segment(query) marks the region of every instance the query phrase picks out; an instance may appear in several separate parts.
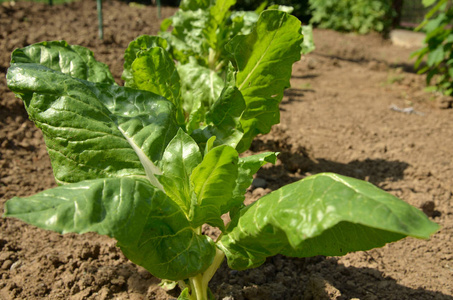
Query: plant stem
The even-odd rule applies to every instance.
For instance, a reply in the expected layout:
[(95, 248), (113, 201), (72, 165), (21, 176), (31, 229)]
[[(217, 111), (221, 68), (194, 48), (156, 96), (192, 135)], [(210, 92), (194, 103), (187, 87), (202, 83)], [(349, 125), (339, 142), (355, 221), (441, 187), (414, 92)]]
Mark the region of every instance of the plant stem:
[(194, 299), (199, 300), (208, 300), (207, 295), (207, 289), (205, 289), (203, 288), (202, 279), (202, 274), (198, 274), (198, 275), (189, 279), (192, 291), (191, 297), (195, 296)]
[(103, 24), (102, 7), (102, 0), (97, 0), (97, 5), (98, 21), (99, 39), (102, 40), (103, 40)]
[(211, 48), (209, 48), (208, 61), (208, 63), (209, 69), (214, 71), (216, 68), (216, 62), (218, 58), (218, 54), (217, 51)]
[(216, 254), (212, 263), (205, 272), (194, 277), (189, 278), (190, 285), (191, 291), (191, 299), (198, 300), (208, 300), (208, 288), (209, 282), (212, 278), (215, 273), (220, 266), (223, 260), (225, 255), (220, 249), (216, 248)]
[(209, 268), (203, 273), (202, 281), (203, 285), (206, 289), (207, 290), (209, 282), (212, 278), (217, 270), (220, 266), (225, 256), (224, 252), (217, 248), (216, 249), (216, 254), (214, 258), (213, 262)]

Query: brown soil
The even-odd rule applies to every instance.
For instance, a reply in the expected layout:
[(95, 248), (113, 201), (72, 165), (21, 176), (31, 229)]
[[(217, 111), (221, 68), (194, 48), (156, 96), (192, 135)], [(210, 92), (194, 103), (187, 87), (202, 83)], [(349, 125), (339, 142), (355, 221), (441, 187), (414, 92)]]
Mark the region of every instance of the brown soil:
[[(428, 241), (409, 238), (372, 251), (353, 253), (340, 258), (320, 257), (296, 259), (279, 256), (271, 258), (260, 268), (241, 272), (230, 270), (224, 264), (212, 281), (211, 288), (219, 299), (453, 299), (453, 115), (452, 100), (424, 92), (424, 78), (414, 74), (408, 56), (413, 49), (399, 48), (377, 35), (359, 36), (317, 29), (314, 34), (317, 50), (295, 64), (292, 83), (281, 106), (281, 125), (275, 126), (270, 134), (256, 138), (251, 152), (272, 150), (281, 152), (278, 164), (264, 168), (257, 175), (266, 181), (266, 187), (250, 187), (246, 201), (252, 201), (276, 188), (314, 173), (329, 171), (367, 180), (421, 209), (443, 228)], [(121, 74), (123, 51), (137, 35), (156, 33), (159, 27), (155, 7), (138, 8), (114, 1), (104, 1), (105, 40), (98, 41), (95, 1), (85, 1), (54, 7), (31, 3), (1, 4), (0, 10), (0, 214), (3, 214), (3, 203), (14, 196), (27, 196), (55, 185), (41, 133), (28, 119), (22, 104), (6, 87), (5, 76), (12, 50), (38, 41), (64, 39), (71, 44), (80, 44), (93, 50), (98, 60), (107, 62), (119, 83)], [(167, 293), (157, 285), (159, 281), (142, 268), (135, 266), (124, 257), (111, 239), (93, 234), (64, 236), (35, 228), (17, 220), (0, 218), (0, 299), (165, 299), (177, 296), (175, 292)], [(395, 108), (413, 107), (413, 113), (398, 112)], [(165, 18), (174, 12), (174, 8), (164, 8), (162, 14)]]

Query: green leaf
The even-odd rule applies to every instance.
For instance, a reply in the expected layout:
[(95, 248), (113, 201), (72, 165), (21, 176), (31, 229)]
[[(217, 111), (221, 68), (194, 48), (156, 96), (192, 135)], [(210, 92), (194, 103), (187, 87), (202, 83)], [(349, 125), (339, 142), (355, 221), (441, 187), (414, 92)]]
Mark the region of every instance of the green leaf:
[(96, 179), (62, 186), (42, 192), (30, 197), (22, 198), (14, 198), (8, 201), (5, 206), (5, 216), (17, 218), (38, 227), (63, 233), (74, 232), (78, 233), (95, 232), (115, 238), (124, 254), (133, 262), (146, 268), (152, 274), (160, 278), (172, 280), (181, 280), (195, 275), (203, 271), (212, 263), (215, 253), (215, 246), (209, 237), (197, 235), (190, 226), (181, 209), (163, 193), (145, 181), (128, 178), (112, 178), (108, 179)]
[(268, 7), (267, 10), (277, 10), (285, 12), (289, 14), (290, 14), (294, 11), (294, 7), (290, 6), (280, 5), (275, 4)]
[(318, 255), (334, 256), (343, 255), (352, 251), (366, 250), (384, 245), (408, 236), (427, 238), (440, 227), (433, 223), (419, 210), (367, 182), (330, 173), (324, 173), (308, 177), (300, 181), (283, 187), (265, 196), (253, 204), (243, 209), (235, 217), (218, 244), (225, 253), (230, 267), (239, 270), (255, 267), (263, 263), (266, 257), (280, 253), (284, 255), (296, 257), (306, 257)]
[(125, 82), (125, 86), (135, 85), (132, 74), (132, 65), (137, 56), (140, 52), (145, 51), (151, 48), (158, 47), (168, 50), (168, 44), (166, 40), (160, 37), (146, 35), (142, 35), (137, 38), (133, 41), (129, 43), (128, 47), (125, 51), (124, 57), (124, 61), (122, 78)]
[(236, 185), (235, 189), (233, 193), (233, 198), (236, 203), (238, 202), (242, 203), (245, 198), (246, 189), (250, 186), (253, 180), (253, 175), (257, 173), (259, 169), (268, 163), (276, 164), (278, 153), (272, 152), (264, 152), (259, 154), (239, 158), (238, 169), (238, 177), (236, 181)]
[(13, 64), (9, 69), (7, 75), (7, 83), (10, 89), (23, 100), (31, 120), (43, 131), (55, 176), (58, 183), (68, 183), (97, 178), (131, 176), (146, 176), (156, 186), (161, 187), (154, 174), (160, 174), (160, 170), (154, 164), (161, 159), (166, 146), (177, 132), (177, 126), (174, 117), (174, 107), (169, 101), (152, 93), (111, 85), (102, 84), (79, 80), (36, 64)]
[(429, 52), (427, 56), (427, 62), (428, 66), (436, 66), (442, 62), (444, 58), (445, 53), (442, 45), (440, 45), (434, 50)]
[(229, 12), (230, 7), (236, 3), (236, 0), (216, 0), (214, 5), (209, 8), (210, 12), (208, 21), (203, 31), (206, 41), (212, 49), (220, 51), (224, 50), (219, 48), (224, 45), (222, 43), (218, 44), (218, 31), (222, 32), (221, 28), (223, 23), (224, 23)]
[(184, 114), (182, 109), (182, 105), (180, 97), (180, 78), (173, 61), (166, 50), (160, 47), (153, 47), (138, 53), (136, 58), (131, 66), (133, 83), (130, 80), (129, 86), (154, 93), (162, 96), (171, 101), (177, 109), (177, 119), (179, 124), (184, 124)]
[(170, 280), (164, 279), (157, 285), (166, 291), (170, 291), (174, 289), (175, 289), (178, 284), (178, 282)]
[(103, 83), (114, 84), (115, 82), (108, 66), (100, 62), (96, 61), (91, 51), (81, 46), (69, 45), (64, 41), (52, 41), (50, 42), (43, 42), (31, 45), (20, 49), (16, 49), (12, 54), (11, 63), (34, 63), (39, 64), (55, 71), (59, 71), (72, 77), (89, 81)]
[(216, 138), (214, 145), (228, 145), (235, 148), (242, 138), (243, 134), (240, 121), (240, 118), (245, 108), (245, 104), (244, 99), (241, 93), (236, 87), (233, 72), (229, 72), (228, 75), (227, 82), (219, 97), (214, 103), (206, 114), (206, 126), (200, 129), (194, 130), (191, 136), (196, 140), (199, 145), (204, 145), (211, 137), (215, 136)]
[(189, 216), (191, 203), (191, 195), (190, 176), (195, 167), (202, 162), (202, 156), (197, 143), (181, 129), (179, 129), (178, 133), (168, 145), (161, 161), (160, 166), (163, 171), (163, 175), (157, 177), (165, 190), (167, 195), (175, 201), (182, 209), (186, 214), (187, 218)]
[(315, 47), (313, 37), (313, 32), (312, 25), (305, 25), (307, 26), (302, 26), (303, 41), (301, 46), (302, 50), (301, 53), (303, 54), (307, 54), (315, 50)]
[(233, 11), (230, 17), (233, 23), (231, 26), (232, 34), (234, 36), (238, 34), (245, 35), (247, 35), (251, 33), (253, 29), (259, 18), (259, 13), (257, 13), (253, 11)]
[(178, 300), (191, 300), (189, 292), (189, 288), (188, 287), (184, 289), (181, 293), (177, 299)]
[(171, 33), (161, 33), (162, 36), (166, 38), (171, 46), (171, 53), (173, 54), (173, 58), (184, 64), (189, 61), (189, 57), (193, 57), (201, 64), (207, 66), (208, 45), (207, 44), (203, 32), (210, 17), (208, 10), (199, 9), (194, 11), (190, 10), (178, 10), (171, 18), (172, 25), (173, 29)]
[(163, 32), (168, 30), (172, 24), (172, 20), (171, 17), (169, 18), (167, 18), (162, 21), (160, 27), (160, 31), (162, 31)]
[(179, 7), (182, 10), (186, 11), (190, 10), (188, 11), (204, 10), (210, 7), (211, 3), (211, 1), (209, 0), (182, 0)]
[(238, 155), (235, 149), (231, 147), (223, 145), (214, 148), (206, 154), (201, 163), (193, 171), (190, 179), (196, 199), (193, 202), (192, 226), (197, 227), (207, 223), (213, 226), (223, 229), (224, 225), (221, 215), (227, 212), (235, 204), (231, 201), (236, 183), (236, 179), (238, 175)]
[(298, 19), (286, 13), (275, 10), (269, 10), (262, 13), (252, 33), (246, 36), (236, 36), (226, 45), (227, 49), (234, 58), (233, 62), (238, 71), (236, 75), (236, 85), (243, 95), (246, 103), (246, 109), (241, 118), (241, 122), (244, 132), (244, 136), (237, 148), (240, 153), (248, 149), (254, 137), (258, 134), (268, 133), (273, 125), (279, 123), (279, 105), (282, 99), (284, 89), (290, 87), (289, 80), (291, 76), (292, 64), (300, 59), (302, 42), (301, 25)]
[(224, 82), (217, 73), (205, 67), (199, 65), (195, 60), (191, 60), (190, 63), (183, 65), (178, 65), (177, 68), (179, 74), (182, 79), (181, 86), (181, 94), (183, 101), (183, 107), (185, 112), (189, 114), (187, 122), (187, 132), (190, 134), (195, 129), (199, 128), (200, 124), (205, 122), (205, 114), (208, 109), (219, 97), (222, 91), (224, 84)]
[(234, 218), (240, 209), (244, 206), (243, 202), (245, 198), (246, 189), (252, 184), (253, 179), (253, 175), (257, 173), (260, 168), (268, 163), (276, 164), (278, 153), (270, 152), (266, 152), (258, 154), (239, 158), (238, 169), (238, 175), (235, 188), (233, 192), (233, 196), (232, 201), (234, 205), (233, 209), (230, 210), (230, 217)]

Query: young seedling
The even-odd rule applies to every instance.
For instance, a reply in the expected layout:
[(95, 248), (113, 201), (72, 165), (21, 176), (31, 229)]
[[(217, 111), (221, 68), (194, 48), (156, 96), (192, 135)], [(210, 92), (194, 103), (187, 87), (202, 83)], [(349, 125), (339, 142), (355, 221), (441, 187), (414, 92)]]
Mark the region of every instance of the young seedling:
[[(279, 122), (278, 106), (289, 83), (292, 64), (300, 58), (302, 39), (300, 21), (277, 9), (262, 12), (253, 30), (247, 35), (237, 35), (225, 45), (231, 57), (220, 91), (186, 90), (187, 98), (181, 97), (182, 73), (167, 51), (167, 41), (157, 37), (143, 37), (130, 44), (125, 56), (125, 77), (130, 87), (117, 86), (107, 67), (94, 59), (92, 53), (83, 47), (71, 46), (64, 42), (45, 42), (14, 50), (6, 84), (24, 103), (30, 118), (43, 132), (58, 186), (29, 197), (10, 199), (5, 206), (5, 216), (17, 218), (38, 227), (62, 233), (74, 232), (78, 233), (95, 232), (115, 238), (126, 257), (159, 278), (179, 282), (182, 292), (179, 299), (213, 299), (208, 283), (225, 258), (232, 269), (241, 270), (260, 266), (268, 256), (279, 254), (296, 257), (320, 255), (343, 255), (351, 251), (366, 250), (409, 236), (427, 238), (438, 229), (422, 212), (367, 182), (330, 173), (321, 173), (283, 187), (247, 206), (243, 204), (247, 187), (251, 184), (254, 175), (265, 163), (275, 163), (277, 154), (270, 152), (239, 158), (238, 152), (246, 150), (256, 134), (268, 132), (272, 125)], [(222, 233), (215, 241), (202, 233), (204, 223), (219, 228)], [(203, 115), (191, 113), (199, 107), (207, 107)], [(220, 216), (230, 214), (231, 221), (226, 225)]]

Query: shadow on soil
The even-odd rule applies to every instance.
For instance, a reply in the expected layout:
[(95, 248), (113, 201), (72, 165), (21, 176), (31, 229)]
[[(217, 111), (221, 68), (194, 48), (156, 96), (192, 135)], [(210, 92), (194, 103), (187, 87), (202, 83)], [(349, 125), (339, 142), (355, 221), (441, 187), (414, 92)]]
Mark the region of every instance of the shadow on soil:
[(418, 71), (426, 66), (426, 62), (422, 62), (419, 67), (420, 68), (415, 68), (414, 64), (406, 63), (392, 64), (389, 66), (393, 69), (396, 69), (401, 68), (404, 72), (409, 73), (418, 74)]
[(266, 151), (271, 151), (280, 152), (278, 157), (282, 164), (270, 165), (260, 170), (257, 175), (267, 181), (268, 185), (267, 187), (273, 190), (285, 185), (301, 179), (310, 174), (315, 174), (325, 172), (331, 172), (368, 181), (375, 185), (377, 185), (387, 180), (396, 181), (403, 179), (405, 170), (409, 167), (408, 163), (400, 161), (390, 161), (382, 159), (376, 159), (354, 160), (348, 163), (341, 163), (321, 158), (317, 159), (312, 157), (308, 151), (303, 147), (299, 146), (294, 149), (292, 145), (285, 143), (285, 139), (279, 140), (265, 140), (255, 139), (250, 149), (255, 152)]
[(313, 93), (316, 91), (315, 90), (308, 88), (299, 89), (297, 88), (290, 88), (284, 91), (284, 97), (279, 108), (280, 111), (285, 111), (284, 105), (289, 103), (292, 102), (301, 102), (306, 92), (307, 93)]
[(417, 70), (414, 65), (415, 61), (414, 57), (414, 62), (410, 63), (400, 63), (390, 64), (382, 60), (378, 60), (374, 58), (370, 59), (361, 57), (362, 58), (357, 58), (345, 57), (338, 55), (330, 55), (317, 52), (313, 54), (333, 60), (349, 62), (359, 64), (368, 64), (372, 62), (384, 65), (391, 69), (402, 69), (404, 72), (409, 73), (417, 74), (419, 69), (421, 69), (426, 66), (426, 62), (422, 62)]
[(319, 77), (319, 75), (317, 74), (310, 74), (300, 75), (296, 75), (292, 74), (291, 77), (291, 78), (300, 79), (313, 79)]
[[(453, 300), (453, 297), (438, 292), (434, 292), (421, 289), (414, 289), (398, 284), (395, 279), (373, 268), (364, 267), (360, 268), (350, 266), (348, 267), (338, 262), (336, 258), (327, 258), (323, 256), (319, 256), (308, 258), (290, 258), (279, 255), (267, 259), (266, 263), (257, 268), (243, 271), (237, 271), (229, 269), (225, 262), (214, 277), (211, 286), (212, 291), (217, 295), (218, 299), (224, 299), (230, 297), (237, 299), (342, 299), (397, 299), (401, 300), (408, 299), (438, 299)], [(363, 251), (364, 259), (372, 264), (374, 259), (367, 253)]]

